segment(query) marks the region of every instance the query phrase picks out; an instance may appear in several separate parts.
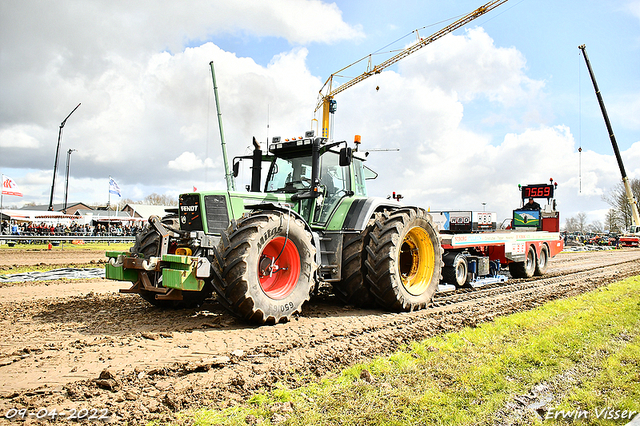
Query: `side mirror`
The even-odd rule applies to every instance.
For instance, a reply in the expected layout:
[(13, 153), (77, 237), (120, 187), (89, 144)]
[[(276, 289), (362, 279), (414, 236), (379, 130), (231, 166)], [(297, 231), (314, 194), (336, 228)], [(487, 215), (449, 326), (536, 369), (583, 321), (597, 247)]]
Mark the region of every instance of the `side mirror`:
[(240, 162), (238, 161), (233, 164), (233, 174), (234, 178), (237, 178), (239, 174), (239, 166)]
[(340, 150), (339, 157), (339, 165), (342, 166), (347, 166), (351, 165), (352, 159), (352, 148), (345, 147)]

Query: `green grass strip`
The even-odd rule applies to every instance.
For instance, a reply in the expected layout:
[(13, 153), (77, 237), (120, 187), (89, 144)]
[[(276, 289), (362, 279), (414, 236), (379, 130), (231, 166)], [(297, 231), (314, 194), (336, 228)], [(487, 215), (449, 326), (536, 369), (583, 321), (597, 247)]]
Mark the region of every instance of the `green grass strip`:
[[(74, 244), (69, 241), (60, 243), (60, 245), (52, 246), (52, 251), (95, 251), (93, 250), (102, 251), (127, 251), (134, 243), (116, 243), (96, 242), (92, 242), (84, 244)], [(23, 250), (35, 251), (48, 250), (48, 243), (36, 243), (32, 244), (17, 244), (11, 247), (7, 244), (0, 245), (0, 251)], [(53, 236), (51, 240), (56, 240)]]
[[(634, 277), (576, 297), (552, 302), (531, 311), (498, 318), (493, 322), (432, 338), (413, 344), (390, 356), (376, 359), (369, 363), (348, 368), (336, 377), (296, 389), (290, 389), (281, 384), (276, 391), (258, 393), (246, 403), (222, 411), (205, 409), (182, 413), (197, 425), (245, 425), (248, 414), (260, 424), (309, 425), (399, 425), (566, 424), (572, 420), (561, 417), (543, 421), (535, 411), (520, 402), (540, 383), (549, 388), (552, 399), (544, 408), (543, 415), (581, 411), (587, 412), (588, 417), (582, 417), (579, 424), (612, 424), (615, 419), (602, 417), (617, 410), (620, 417), (624, 410), (640, 412), (640, 277)], [(291, 400), (294, 410), (284, 422), (274, 417), (273, 406)], [(366, 369), (372, 374), (371, 382), (360, 379), (361, 372)], [(617, 419), (617, 424), (625, 424), (628, 419)]]

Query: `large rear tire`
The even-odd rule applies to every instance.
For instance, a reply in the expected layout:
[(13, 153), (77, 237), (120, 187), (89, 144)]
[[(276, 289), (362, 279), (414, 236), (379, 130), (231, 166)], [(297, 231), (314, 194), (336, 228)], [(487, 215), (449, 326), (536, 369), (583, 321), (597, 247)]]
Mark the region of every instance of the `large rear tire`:
[(277, 211), (256, 211), (238, 221), (236, 226), (227, 230), (227, 244), (223, 238), (219, 247), (223, 259), (220, 268), (223, 280), (221, 284), (225, 299), (229, 302), (228, 309), (237, 316), (255, 323), (276, 323), (289, 320), (293, 314), (301, 312), (302, 306), (309, 299), (314, 283), (316, 249), (312, 243), (312, 234), (306, 230), (304, 222), (293, 215)]
[(536, 256), (535, 249), (533, 245), (529, 245), (526, 256), (525, 261), (521, 262), (515, 262), (509, 263), (509, 272), (513, 278), (529, 278), (533, 277), (535, 271), (536, 265)]
[(334, 290), (337, 297), (346, 304), (364, 308), (371, 308), (377, 305), (376, 301), (369, 288), (369, 283), (365, 280), (366, 270), (364, 263), (364, 248), (368, 243), (368, 228), (366, 230), (358, 234), (345, 234), (343, 241), (342, 262), (342, 280), (334, 284)]
[(437, 288), (441, 277), (442, 259), (442, 250), (438, 233), (432, 223), (431, 218), (422, 208), (407, 208), (377, 215), (367, 248), (367, 277), (371, 291), (380, 305), (392, 311), (411, 311), (426, 308)]
[[(147, 290), (140, 290), (139, 295), (145, 300), (156, 307), (177, 309), (192, 308), (202, 305), (205, 300), (211, 296), (213, 288), (210, 284), (205, 282), (203, 289), (199, 291), (182, 291), (183, 300), (159, 300), (154, 297), (159, 293)], [(160, 236), (152, 226), (146, 225), (143, 229), (136, 237), (136, 241), (130, 252), (138, 255), (146, 259), (153, 256), (159, 256), (160, 252)], [(151, 283), (157, 287), (162, 288), (162, 271), (158, 272), (148, 271), (147, 274)], [(171, 227), (175, 229), (179, 229), (179, 222), (177, 216), (171, 215), (162, 219), (162, 224)]]

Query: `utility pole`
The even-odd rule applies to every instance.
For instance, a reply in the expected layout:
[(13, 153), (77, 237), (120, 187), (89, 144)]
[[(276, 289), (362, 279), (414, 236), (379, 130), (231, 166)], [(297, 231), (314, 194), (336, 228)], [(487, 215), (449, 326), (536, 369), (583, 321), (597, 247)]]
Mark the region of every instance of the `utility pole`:
[(72, 152), (77, 151), (74, 149), (68, 149), (67, 153), (66, 174), (64, 203), (64, 207), (63, 212), (66, 216), (67, 212), (67, 207), (68, 187), (69, 179), (70, 161), (70, 157)]
[(53, 211), (53, 201), (57, 169), (59, 154), (60, 145), (61, 143), (62, 131), (67, 120), (79, 107), (81, 104), (80, 102), (69, 114), (61, 123), (59, 127), (59, 133), (56, 152), (54, 164), (53, 177), (50, 198), (48, 209), (48, 211)]

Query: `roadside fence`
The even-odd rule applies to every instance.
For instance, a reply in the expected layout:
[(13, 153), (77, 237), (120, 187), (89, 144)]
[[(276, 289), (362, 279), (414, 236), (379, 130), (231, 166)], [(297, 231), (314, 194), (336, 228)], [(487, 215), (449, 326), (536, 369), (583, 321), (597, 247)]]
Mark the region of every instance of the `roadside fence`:
[(17, 244), (37, 244), (50, 243), (55, 246), (64, 243), (79, 243), (81, 244), (89, 242), (125, 243), (131, 243), (135, 242), (135, 236), (113, 235), (87, 235), (83, 236), (75, 235), (0, 235), (0, 244), (6, 244), (10, 246)]

